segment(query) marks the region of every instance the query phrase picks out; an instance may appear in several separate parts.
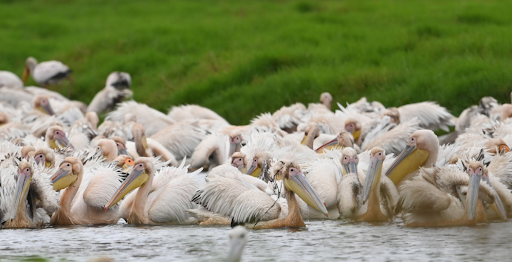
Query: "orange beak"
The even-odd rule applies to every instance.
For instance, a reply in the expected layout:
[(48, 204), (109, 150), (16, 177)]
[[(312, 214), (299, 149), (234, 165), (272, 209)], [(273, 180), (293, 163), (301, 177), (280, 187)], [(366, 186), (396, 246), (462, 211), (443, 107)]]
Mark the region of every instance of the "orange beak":
[(25, 83), (27, 79), (30, 74), (30, 72), (28, 68), (26, 67), (25, 67), (22, 78), (23, 83)]

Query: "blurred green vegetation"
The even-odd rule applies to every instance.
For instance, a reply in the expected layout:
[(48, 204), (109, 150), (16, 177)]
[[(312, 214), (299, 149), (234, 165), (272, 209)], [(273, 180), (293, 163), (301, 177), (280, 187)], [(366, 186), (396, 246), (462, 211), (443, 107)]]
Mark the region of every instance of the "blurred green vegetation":
[[(72, 98), (88, 103), (97, 91), (104, 87), (105, 78), (112, 71), (126, 71), (132, 75), (134, 99), (165, 112), (175, 104), (197, 104), (211, 108), (234, 124), (245, 124), (259, 113), (275, 111), (282, 106), (299, 101), (304, 103), (317, 102), (321, 92), (330, 91), (337, 103), (354, 102), (362, 96), (380, 101), (387, 106), (398, 106), (408, 103), (430, 100), (436, 101), (456, 115), (483, 96), (493, 96), (501, 102), (509, 102), (512, 89), (512, 1), (492, 0), (347, 1), (263, 0), (256, 1), (212, 0), (176, 1), (25, 0), (21, 1), (0, 1), (0, 69), (12, 71), (21, 75), (26, 57), (33, 56), (42, 61), (56, 59), (68, 64), (74, 71), (75, 84)], [(66, 94), (67, 82), (54, 89)], [(26, 85), (35, 84), (31, 79)]]

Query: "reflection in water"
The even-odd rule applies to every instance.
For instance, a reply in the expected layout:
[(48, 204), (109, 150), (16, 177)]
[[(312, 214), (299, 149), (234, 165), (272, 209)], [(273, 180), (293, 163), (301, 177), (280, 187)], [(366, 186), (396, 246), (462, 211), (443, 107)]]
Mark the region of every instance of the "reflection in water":
[[(406, 228), (397, 223), (352, 223), (326, 220), (307, 222), (307, 229), (282, 229), (249, 231), (249, 242), (243, 254), (243, 261), (283, 261), (356, 260), (384, 261), (389, 260), (431, 260), (440, 258), (444, 260), (484, 260), (497, 259), (508, 260), (512, 254), (509, 246), (512, 223), (496, 223), (475, 227), (437, 228)], [(228, 250), (228, 233), (230, 228), (226, 226), (205, 227), (195, 226), (147, 226), (113, 225), (114, 226), (86, 227), (81, 226), (38, 229), (27, 229), (1, 230), (0, 253), (1, 260), (41, 256), (52, 260), (63, 259), (71, 261), (88, 261), (93, 258), (107, 256), (119, 261), (221, 261)]]

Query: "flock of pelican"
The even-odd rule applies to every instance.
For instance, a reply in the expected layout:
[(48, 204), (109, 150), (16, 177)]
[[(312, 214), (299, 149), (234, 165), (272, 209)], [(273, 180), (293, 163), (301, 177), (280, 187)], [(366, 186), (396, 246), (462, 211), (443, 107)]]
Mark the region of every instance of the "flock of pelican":
[[(495, 221), (506, 221), (512, 213), (512, 155), (508, 146), (512, 143), (512, 104), (498, 104), (493, 97), (483, 97), (479, 103), (463, 111), (458, 118), (434, 102), (424, 102), (388, 108), (376, 101), (370, 102), (365, 98), (332, 111), (332, 96), (328, 93), (321, 94), (320, 103), (283, 105), (277, 112), (261, 114), (244, 126), (233, 126), (212, 110), (196, 105), (175, 106), (166, 114), (131, 99), (131, 78), (128, 73), (114, 72), (109, 75), (105, 86), (88, 105), (79, 101), (73, 101), (51, 90), (47, 86), (70, 77), (71, 69), (58, 61), (39, 62), (28, 57), (23, 81), (11, 72), (0, 71), (0, 217), (3, 228), (31, 228), (49, 225), (86, 225), (126, 223), (150, 225), (173, 224), (227, 225), (258, 229), (306, 226), (304, 219), (340, 219), (364, 222), (387, 222), (402, 220), (405, 226), (431, 227), (473, 225)], [(45, 88), (23, 86), (29, 73)], [(449, 132), (451, 126), (455, 131), (439, 137), (433, 132), (439, 129)], [(100, 124), (98, 114), (106, 114), (105, 120)]]

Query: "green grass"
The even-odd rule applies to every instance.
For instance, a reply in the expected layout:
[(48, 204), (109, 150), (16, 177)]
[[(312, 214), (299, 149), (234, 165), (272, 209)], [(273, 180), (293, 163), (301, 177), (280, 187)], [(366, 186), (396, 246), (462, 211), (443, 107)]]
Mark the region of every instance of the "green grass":
[[(487, 95), (493, 96), (501, 102), (510, 102), (512, 87), (512, 1), (495, 0), (343, 1), (295, 1), (291, 0), (247, 1), (94, 1), (90, 0), (68, 1), (62, 0), (28, 1), (0, 1), (0, 69), (21, 74), (26, 57), (33, 56), (41, 61), (54, 59), (66, 62), (74, 71), (75, 85), (72, 99), (89, 102), (97, 91), (103, 87), (107, 75), (113, 70), (128, 71), (133, 77), (134, 98), (164, 112), (172, 106), (185, 103), (202, 105), (213, 109), (234, 124), (244, 124), (259, 113), (272, 111), (295, 102), (317, 102), (321, 92), (328, 90), (339, 103), (352, 102), (363, 96), (390, 106), (428, 100), (436, 101), (457, 115), (465, 108)], [(67, 84), (55, 88), (65, 95)]]

